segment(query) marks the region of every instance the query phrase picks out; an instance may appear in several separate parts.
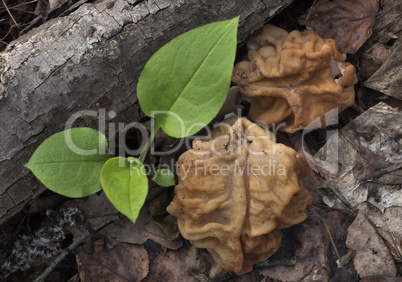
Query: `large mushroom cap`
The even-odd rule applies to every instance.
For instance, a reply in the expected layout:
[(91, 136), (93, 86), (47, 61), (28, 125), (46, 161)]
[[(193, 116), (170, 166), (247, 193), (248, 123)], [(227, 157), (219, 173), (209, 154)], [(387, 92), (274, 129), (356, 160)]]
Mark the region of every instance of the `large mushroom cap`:
[(197, 139), (193, 140), (193, 149), (184, 153), (178, 160), (179, 172), (179, 181), (175, 189), (175, 197), (167, 209), (169, 213), (177, 217), (178, 225), (183, 237), (191, 241), (196, 247), (208, 249), (216, 262), (224, 268), (239, 275), (252, 270), (252, 265), (266, 259), (276, 252), (281, 242), (281, 229), (302, 222), (306, 217), (305, 208), (313, 201), (310, 193), (298, 183), (298, 178), (306, 175), (307, 167), (304, 158), (294, 150), (284, 145), (276, 143), (273, 134), (244, 118), (233, 118), (225, 121), (213, 130), (211, 139), (205, 140)]
[(239, 86), (239, 90), (244, 94), (244, 98), (251, 103), (250, 115), (254, 120), (263, 122), (269, 126), (283, 122), (287, 122), (280, 129), (286, 132), (293, 132), (308, 127), (315, 119), (320, 118), (321, 126), (325, 126), (338, 111), (354, 104), (354, 86), (357, 82), (354, 66), (349, 63), (345, 62), (346, 55), (339, 52), (336, 48), (335, 41), (328, 39), (323, 39), (314, 32), (307, 30), (302, 32), (294, 31), (289, 33), (284, 30), (270, 24), (262, 28), (247, 44), (255, 50), (250, 50), (248, 54), (249, 60), (240, 62), (235, 66), (232, 77), (232, 81)]

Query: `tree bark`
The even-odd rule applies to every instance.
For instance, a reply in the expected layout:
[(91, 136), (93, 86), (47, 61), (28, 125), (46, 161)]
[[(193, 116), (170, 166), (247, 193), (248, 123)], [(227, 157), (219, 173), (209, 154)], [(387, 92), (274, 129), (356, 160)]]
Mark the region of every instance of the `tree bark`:
[[(101, 0), (94, 3), (84, 5), (74, 12), (65, 17), (53, 19), (12, 42), (0, 56), (0, 225), (46, 189), (24, 166), (34, 151), (47, 137), (64, 129), (67, 120), (75, 113), (84, 110), (94, 110), (97, 114), (100, 108), (104, 108), (106, 113), (115, 112), (117, 117), (109, 118), (106, 122), (127, 123), (137, 120), (141, 115), (136, 95), (136, 84), (144, 65), (153, 53), (173, 38), (191, 29), (211, 22), (240, 16), (238, 36), (239, 43), (260, 27), (275, 14), (290, 4), (293, 0), (198, 0), (152, 0), (147, 1), (125, 0)], [(81, 126), (90, 126), (97, 129), (96, 117), (87, 117), (78, 120), (75, 124)]]

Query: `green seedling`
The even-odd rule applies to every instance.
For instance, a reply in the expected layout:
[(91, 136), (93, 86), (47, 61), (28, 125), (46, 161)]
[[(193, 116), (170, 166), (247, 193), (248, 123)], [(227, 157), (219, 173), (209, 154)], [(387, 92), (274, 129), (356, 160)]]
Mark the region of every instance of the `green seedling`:
[[(236, 37), (238, 22), (238, 18), (204, 25), (179, 36), (168, 43), (155, 53), (147, 63), (139, 79), (137, 90), (138, 99), (143, 112), (156, 121), (153, 130), (139, 159), (131, 157), (125, 158), (118, 157), (112, 158), (108, 155), (108, 146), (106, 138), (102, 133), (90, 128), (74, 128), (55, 134), (43, 142), (36, 150), (30, 160), (26, 165), (43, 184), (52, 191), (68, 197), (84, 197), (104, 189), (106, 195), (119, 211), (135, 222), (145, 201), (148, 190), (148, 180), (143, 163), (157, 130), (161, 128), (167, 135), (178, 138), (194, 135), (214, 118), (224, 103), (230, 84), (235, 56), (237, 41)], [(173, 173), (165, 168), (152, 173), (152, 180), (160, 186), (171, 186), (175, 184)], [(71, 149), (71, 144), (75, 146), (76, 151)]]

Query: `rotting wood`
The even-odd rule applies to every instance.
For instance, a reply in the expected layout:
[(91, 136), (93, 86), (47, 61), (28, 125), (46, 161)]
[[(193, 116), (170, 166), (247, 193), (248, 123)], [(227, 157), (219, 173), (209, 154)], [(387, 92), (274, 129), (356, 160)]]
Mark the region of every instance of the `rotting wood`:
[[(157, 0), (149, 1), (121, 0), (102, 0), (94, 3), (86, 4), (67, 16), (51, 20), (26, 34), (10, 44), (0, 57), (0, 225), (23, 208), (23, 206), (46, 189), (24, 166), (40, 143), (49, 136), (63, 129), (67, 121), (73, 114), (83, 110), (93, 110), (98, 113), (98, 107), (104, 107), (107, 113), (114, 111), (117, 116), (106, 121), (128, 123), (139, 119), (141, 115), (136, 96), (136, 86), (138, 78), (143, 67), (152, 54), (171, 39), (193, 28), (215, 21), (228, 19), (240, 15), (238, 41), (242, 42), (274, 15), (290, 4), (293, 0), (253, 0), (249, 1), (235, 0), (202, 0), (198, 1), (184, 0)], [(77, 121), (77, 125), (99, 128), (95, 117), (86, 117)], [(102, 106), (103, 99), (110, 102)]]

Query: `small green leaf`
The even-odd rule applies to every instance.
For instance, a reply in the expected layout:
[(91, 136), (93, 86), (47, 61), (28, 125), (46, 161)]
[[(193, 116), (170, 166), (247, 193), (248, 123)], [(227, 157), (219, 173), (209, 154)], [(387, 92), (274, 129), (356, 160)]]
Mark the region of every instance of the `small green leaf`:
[(236, 38), (238, 22), (238, 17), (230, 20), (204, 25), (179, 36), (168, 43), (155, 53), (147, 63), (140, 77), (137, 88), (138, 98), (142, 109), (146, 115), (156, 118), (164, 131), (170, 136), (179, 138), (195, 134), (215, 117), (225, 100), (230, 84), (235, 56), (237, 40)]
[(116, 157), (108, 160), (104, 165), (101, 172), (101, 181), (103, 189), (111, 202), (119, 211), (128, 217), (131, 221), (135, 222), (144, 203), (148, 192), (148, 181), (145, 169), (142, 163), (138, 159), (131, 157), (128, 158)]
[(174, 174), (168, 169), (158, 169), (157, 171), (153, 172), (153, 176), (152, 180), (157, 184), (160, 186), (167, 187), (169, 187), (175, 185), (175, 183)]
[(46, 187), (55, 192), (65, 196), (74, 198), (87, 196), (101, 190), (100, 175), (103, 164), (110, 158), (108, 154), (108, 146), (106, 138), (103, 134), (96, 130), (83, 127), (85, 128), (74, 128), (54, 134), (43, 142), (36, 150), (29, 161), (25, 166), (31, 170), (34, 174)]

